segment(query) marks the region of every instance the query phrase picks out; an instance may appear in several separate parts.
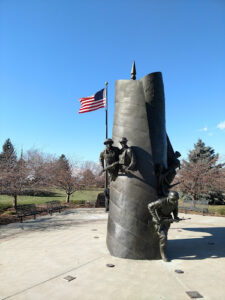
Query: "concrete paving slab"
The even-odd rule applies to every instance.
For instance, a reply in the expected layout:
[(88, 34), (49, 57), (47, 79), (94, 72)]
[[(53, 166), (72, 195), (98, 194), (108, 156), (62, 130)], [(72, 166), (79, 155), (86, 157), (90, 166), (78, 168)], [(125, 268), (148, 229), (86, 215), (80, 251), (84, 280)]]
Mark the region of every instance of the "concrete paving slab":
[[(66, 299), (70, 300), (107, 299), (165, 299), (172, 300), (191, 299), (185, 292), (190, 291), (198, 291), (205, 299), (220, 300), (225, 299), (225, 218), (194, 215), (186, 215), (192, 219), (173, 224), (169, 232), (168, 252), (172, 262), (166, 263), (160, 260), (156, 261), (144, 261), (120, 259), (110, 256), (105, 243), (107, 227), (107, 215), (103, 209), (76, 209), (69, 211), (65, 211), (60, 214), (55, 214), (51, 217), (47, 216), (32, 220), (26, 221), (22, 224), (18, 223), (0, 226), (0, 299), (33, 299)], [(76, 277), (71, 281), (64, 280), (66, 276)], [(106, 267), (108, 263), (115, 264), (114, 268)], [(175, 272), (176, 269), (183, 270), (181, 274)]]

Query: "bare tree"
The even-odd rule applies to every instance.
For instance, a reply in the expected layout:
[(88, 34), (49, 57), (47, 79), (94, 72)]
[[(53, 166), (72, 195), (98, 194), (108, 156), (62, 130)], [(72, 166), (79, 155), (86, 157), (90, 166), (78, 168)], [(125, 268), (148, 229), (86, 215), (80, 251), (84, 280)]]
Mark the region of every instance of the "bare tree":
[(18, 161), (16, 155), (14, 148), (9, 139), (7, 140), (8, 148), (4, 143), (3, 147), (3, 151), (0, 156), (0, 182), (1, 192), (8, 195), (12, 195), (14, 198), (14, 207), (17, 207), (17, 196), (23, 194), (25, 190), (32, 188), (41, 187), (51, 187), (53, 182), (55, 166), (55, 159), (52, 155), (45, 154), (35, 149), (29, 150), (24, 156), (21, 152), (21, 156)]
[(22, 156), (19, 160), (14, 162), (13, 167), (8, 164), (7, 164), (3, 166), (2, 164), (0, 171), (0, 180), (1, 192), (6, 194), (9, 195), (13, 196), (14, 200), (14, 208), (18, 207), (17, 206), (17, 199), (18, 195), (22, 194), (24, 190), (29, 184), (28, 175), (29, 175), (29, 171), (26, 163)]
[(177, 180), (182, 182), (179, 186), (179, 190), (183, 192), (191, 195), (193, 202), (197, 199), (200, 194), (206, 194), (210, 191), (216, 191), (225, 192), (225, 172), (222, 164), (216, 165), (218, 157), (215, 157), (209, 162), (198, 161), (194, 163), (192, 162), (188, 162), (184, 160), (182, 163), (182, 167), (178, 174)]
[(92, 186), (94, 186), (96, 182), (95, 180), (95, 176), (91, 170), (89, 169), (85, 169), (87, 170), (83, 170), (81, 174), (82, 177), (81, 182), (86, 188)]
[(104, 181), (104, 177), (99, 175), (100, 169), (99, 165), (93, 162), (85, 162), (82, 166), (78, 168), (77, 164), (72, 163), (72, 161), (67, 159), (65, 155), (61, 155), (58, 159), (51, 155), (43, 153), (36, 149), (32, 149), (21, 155), (20, 159), (18, 161), (16, 153), (10, 139), (7, 139), (3, 146), (3, 150), (0, 154), (0, 192), (14, 196), (14, 207), (17, 207), (17, 196), (22, 194), (26, 189), (31, 188), (33, 189), (47, 187), (57, 187), (65, 191), (67, 196), (66, 199), (66, 203), (70, 202), (70, 197), (75, 191), (84, 187), (93, 185), (98, 186), (103, 186)]
[(208, 146), (200, 139), (194, 145), (194, 149), (189, 152), (188, 156), (188, 160), (183, 160), (182, 163), (181, 169), (178, 173), (175, 181), (181, 181), (181, 183), (178, 187), (179, 190), (190, 195), (193, 201), (198, 199), (202, 194), (208, 195), (212, 192), (218, 192), (222, 193), (225, 189), (224, 167), (225, 163), (218, 163), (219, 159), (219, 155), (215, 153), (214, 149)]
[(77, 190), (81, 189), (82, 186), (79, 180), (79, 174), (75, 175), (74, 177), (73, 173), (75, 166), (66, 158), (64, 154), (62, 154), (59, 159), (55, 162), (54, 173), (53, 182), (54, 186), (55, 186), (62, 189), (66, 192), (67, 197), (66, 198), (66, 203), (70, 203), (70, 196)]
[(96, 177), (96, 187), (100, 188), (104, 188), (105, 180), (105, 174), (103, 173), (102, 172), (100, 176), (99, 173)]
[(100, 165), (92, 161), (85, 161), (82, 165), (80, 170), (81, 172), (81, 180), (82, 184), (86, 187), (94, 186), (99, 187), (104, 187), (104, 174), (100, 175), (99, 176), (101, 169)]
[(52, 187), (54, 182), (55, 174), (55, 169), (56, 159), (53, 155), (43, 153), (36, 149), (32, 149), (28, 151), (27, 150), (26, 158), (27, 166), (29, 170), (29, 175), (30, 185), (33, 187)]

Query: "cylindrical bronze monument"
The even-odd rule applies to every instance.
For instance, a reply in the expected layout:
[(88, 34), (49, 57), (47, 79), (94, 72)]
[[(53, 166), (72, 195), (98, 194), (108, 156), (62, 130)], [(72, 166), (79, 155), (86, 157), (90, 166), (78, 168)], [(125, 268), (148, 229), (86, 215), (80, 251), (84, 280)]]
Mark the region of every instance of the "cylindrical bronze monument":
[(108, 221), (107, 246), (111, 254), (117, 257), (136, 259), (159, 259), (160, 257), (158, 237), (154, 229), (147, 207), (149, 203), (157, 199), (157, 180), (155, 170), (155, 165), (160, 165), (165, 168), (167, 167), (167, 138), (165, 126), (165, 103), (162, 76), (160, 72), (156, 72), (148, 75), (139, 80), (120, 80), (116, 81), (115, 97), (115, 108), (113, 130), (113, 134), (112, 138), (115, 146), (119, 146), (119, 140), (123, 137), (128, 138), (128, 146), (131, 146), (136, 155), (137, 164), (136, 169), (126, 174), (119, 174), (115, 181), (112, 181), (110, 187), (110, 208)]

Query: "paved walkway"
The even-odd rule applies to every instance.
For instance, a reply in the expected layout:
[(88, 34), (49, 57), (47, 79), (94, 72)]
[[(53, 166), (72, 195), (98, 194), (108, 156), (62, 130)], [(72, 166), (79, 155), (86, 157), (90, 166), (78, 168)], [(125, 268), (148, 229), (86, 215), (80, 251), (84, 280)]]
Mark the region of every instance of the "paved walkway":
[[(77, 209), (56, 214), (27, 221), (22, 224), (18, 223), (0, 226), (0, 299), (25, 300), (43, 300), (47, 299), (84, 300), (88, 299), (103, 300), (121, 300), (126, 299), (133, 300), (151, 299), (182, 300), (191, 299), (186, 292), (198, 292), (204, 299), (221, 300), (225, 299), (225, 218), (188, 215), (192, 219), (173, 224), (169, 234), (168, 252), (173, 261), (166, 263), (162, 261), (144, 261), (120, 259), (109, 255), (105, 242), (107, 223), (107, 215), (103, 209)], [(106, 267), (108, 263), (115, 264), (114, 268)], [(65, 280), (66, 276), (72, 276), (71, 281)], [(181, 270), (185, 273), (176, 273), (175, 270)]]

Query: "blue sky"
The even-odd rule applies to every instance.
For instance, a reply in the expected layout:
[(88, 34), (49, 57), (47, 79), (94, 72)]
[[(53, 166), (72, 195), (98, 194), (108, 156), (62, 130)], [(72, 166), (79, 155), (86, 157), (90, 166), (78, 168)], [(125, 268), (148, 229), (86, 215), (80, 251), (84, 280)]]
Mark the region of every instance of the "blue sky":
[(0, 0), (0, 147), (9, 136), (17, 150), (35, 148), (58, 155), (62, 153), (78, 161), (89, 160), (98, 161), (99, 152), (104, 148), (103, 142), (105, 137), (104, 118), (104, 109), (84, 114), (77, 114), (80, 106), (78, 99), (90, 95), (104, 87), (105, 80), (109, 82), (109, 135), (111, 135), (113, 122), (115, 80), (120, 79), (129, 79), (132, 62), (135, 58), (138, 79), (152, 72), (161, 71), (163, 75), (166, 101), (166, 121), (167, 131), (175, 150), (180, 150), (184, 159), (199, 137), (224, 157), (225, 153), (225, 0), (154, 0), (125, 0), (121, 1), (89, 0), (78, 1), (72, 0)]

